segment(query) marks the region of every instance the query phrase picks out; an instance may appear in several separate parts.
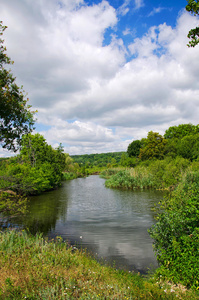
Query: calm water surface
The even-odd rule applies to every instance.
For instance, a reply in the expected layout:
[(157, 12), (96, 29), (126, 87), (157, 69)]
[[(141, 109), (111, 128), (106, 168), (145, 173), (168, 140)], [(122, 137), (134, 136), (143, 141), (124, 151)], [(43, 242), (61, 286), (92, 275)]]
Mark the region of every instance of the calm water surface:
[(57, 190), (48, 192), (42, 195), (31, 198), (29, 213), (24, 219), (15, 220), (16, 225), (28, 226), (31, 232), (41, 231), (50, 237), (61, 236), (74, 244), (88, 248), (98, 258), (102, 258), (119, 268), (130, 270), (136, 270), (144, 273), (152, 266), (157, 267), (157, 263), (152, 248), (152, 240), (147, 231), (154, 223), (154, 214), (151, 210), (155, 203), (158, 203), (163, 196), (162, 192), (148, 191), (139, 191), (139, 192), (109, 189), (104, 186), (105, 180), (95, 175), (85, 178), (81, 178), (70, 181), (64, 182), (62, 187)]

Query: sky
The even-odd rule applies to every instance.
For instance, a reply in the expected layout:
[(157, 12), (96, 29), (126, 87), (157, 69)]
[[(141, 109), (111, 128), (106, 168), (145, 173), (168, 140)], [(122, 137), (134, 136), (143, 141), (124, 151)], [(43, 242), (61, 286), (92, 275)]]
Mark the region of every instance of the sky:
[[(189, 123), (198, 124), (199, 108), (199, 46), (192, 48), (187, 47), (188, 40), (187, 35), (190, 29), (199, 25), (199, 18), (185, 11), (187, 0), (158, 0), (58, 0), (0, 0), (0, 18), (7, 27), (3, 37), (7, 48), (7, 53), (15, 63), (11, 68), (18, 85), (22, 85), (27, 94), (33, 110), (38, 110), (36, 117), (35, 131), (43, 135), (48, 143), (55, 148), (61, 143), (65, 152), (71, 155), (109, 152), (126, 151), (129, 144), (134, 140), (146, 137), (149, 131), (158, 132), (163, 135), (170, 126)], [(0, 148), (0, 156), (8, 156), (8, 152)]]

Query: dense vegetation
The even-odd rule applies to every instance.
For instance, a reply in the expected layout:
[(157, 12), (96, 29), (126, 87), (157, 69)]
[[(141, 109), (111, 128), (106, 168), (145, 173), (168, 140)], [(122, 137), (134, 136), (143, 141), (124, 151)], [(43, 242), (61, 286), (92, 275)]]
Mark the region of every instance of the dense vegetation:
[(71, 157), (74, 161), (74, 162), (80, 164), (78, 165), (83, 166), (88, 169), (95, 167), (99, 168), (103, 167), (107, 168), (111, 167), (115, 167), (119, 165), (120, 165), (121, 158), (122, 156), (125, 152), (114, 152), (110, 153), (93, 154), (77, 155), (71, 155)]
[(62, 173), (64, 169), (65, 165), (65, 155), (63, 154), (63, 150), (61, 146), (56, 149), (54, 149), (49, 145), (46, 142), (43, 136), (37, 134), (33, 135), (29, 134), (24, 136), (22, 140), (22, 144), (20, 154), (7, 160), (3, 160), (1, 163), (1, 167), (0, 172), (1, 176), (0, 179), (1, 189), (9, 189), (16, 192), (20, 194), (36, 194), (56, 187), (60, 185), (62, 180)]
[(29, 134), (23, 136), (21, 146), (20, 154), (7, 160), (1, 160), (0, 165), (0, 211), (9, 214), (18, 213), (23, 211), (25, 206), (26, 200), (25, 196), (33, 194), (38, 194), (44, 191), (49, 190), (61, 185), (61, 183), (65, 166), (65, 156), (62, 148), (60, 145), (56, 150), (47, 144), (43, 136), (37, 134), (33, 135)]
[(199, 240), (199, 171), (187, 173), (171, 196), (165, 199), (162, 203), (163, 212), (159, 214), (157, 222), (150, 230), (151, 236), (154, 240), (154, 246), (157, 256), (158, 261), (162, 264), (158, 272), (158, 273), (176, 283), (180, 282), (186, 286), (198, 289), (199, 285), (199, 254), (198, 250)]

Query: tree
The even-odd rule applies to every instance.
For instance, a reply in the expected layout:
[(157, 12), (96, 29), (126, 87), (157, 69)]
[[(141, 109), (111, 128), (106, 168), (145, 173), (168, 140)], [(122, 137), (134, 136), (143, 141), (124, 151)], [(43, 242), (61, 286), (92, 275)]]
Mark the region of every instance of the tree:
[(7, 190), (11, 190), (19, 194), (23, 195), (34, 194), (38, 194), (44, 191), (49, 190), (61, 185), (63, 177), (63, 172), (65, 169), (65, 157), (61, 144), (57, 149), (53, 149), (51, 145), (48, 145), (43, 136), (39, 134), (31, 135), (33, 134), (28, 134), (23, 136), (21, 145), (21, 149), (20, 154), (10, 159), (1, 166), (0, 171), (0, 190), (6, 191)]
[(127, 149), (128, 156), (131, 157), (138, 157), (140, 152), (141, 144), (142, 144), (140, 140), (136, 140), (131, 143), (129, 145)]
[[(195, 28), (190, 30), (188, 34), (188, 38), (192, 39), (190, 40), (188, 44), (188, 47), (195, 47), (199, 42), (199, 27), (197, 27)], [(199, 0), (187, 0), (188, 4), (187, 3), (186, 9), (189, 13), (190, 12), (196, 16), (197, 15), (199, 15)]]
[(181, 139), (177, 150), (178, 154), (184, 158), (189, 159), (192, 161), (198, 158), (199, 156), (199, 133), (197, 134), (189, 135), (184, 137)]
[[(0, 142), (3, 148), (7, 148), (9, 150), (16, 151), (19, 147), (22, 135), (30, 132), (33, 130), (34, 120), (33, 118), (34, 112), (30, 110), (31, 106), (27, 105), (28, 99), (24, 94), (24, 92), (15, 82), (15, 78), (11, 72), (11, 71), (6, 69), (6, 65), (10, 65), (13, 63), (10, 58), (6, 54), (6, 47), (3, 46), (4, 40), (0, 39)], [(7, 26), (3, 26), (0, 20), (0, 36), (2, 36)]]
[(150, 131), (148, 134), (147, 138), (145, 141), (144, 147), (140, 149), (140, 151), (139, 158), (142, 160), (152, 159), (154, 158), (159, 159), (163, 159), (166, 152), (166, 148), (167, 140), (160, 135), (160, 134), (156, 132)]
[(199, 133), (199, 125), (193, 125), (189, 123), (190, 124), (181, 124), (177, 126), (172, 126), (168, 129), (165, 131), (164, 138), (169, 139), (181, 139), (186, 136), (194, 134)]
[(34, 135), (30, 134), (25, 135), (22, 137), (20, 154), (22, 158), (23, 161), (28, 162), (31, 166), (32, 167), (37, 167), (49, 159), (50, 156), (46, 154), (51, 151), (52, 147), (48, 145), (43, 136), (38, 133)]
[(53, 149), (51, 145), (48, 145), (45, 139), (42, 135), (38, 134), (32, 135), (33, 134), (28, 134), (23, 136), (21, 145), (22, 143), (20, 154), (23, 162), (29, 163), (32, 168), (41, 168), (45, 169), (49, 164), (49, 169), (53, 170), (51, 175), (50, 175), (52, 180), (51, 185), (53, 186), (60, 185), (62, 177), (62, 173), (65, 168), (66, 164), (65, 160), (66, 160), (61, 144), (57, 149)]

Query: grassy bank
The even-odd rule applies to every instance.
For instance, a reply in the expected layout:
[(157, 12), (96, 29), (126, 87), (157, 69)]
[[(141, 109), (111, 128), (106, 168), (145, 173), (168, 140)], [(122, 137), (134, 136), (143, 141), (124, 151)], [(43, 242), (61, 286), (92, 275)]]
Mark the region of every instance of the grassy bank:
[(169, 284), (165, 285), (162, 283), (143, 278), (137, 274), (116, 270), (110, 267), (100, 264), (95, 260), (85, 251), (74, 248), (63, 242), (58, 238), (54, 241), (48, 241), (38, 235), (34, 237), (24, 232), (18, 232), (12, 231), (0, 232), (0, 299), (57, 299), (156, 299), (198, 299), (199, 295), (195, 292), (178, 287)]
[(145, 189), (149, 188), (160, 189), (172, 189), (176, 188), (186, 174), (190, 172), (199, 170), (199, 160), (192, 162), (188, 160), (181, 157), (177, 157), (174, 159), (168, 157), (163, 160), (150, 160), (143, 162), (139, 164), (134, 168), (119, 169), (115, 169), (104, 171), (102, 175), (107, 179), (106, 183), (106, 187), (112, 188), (135, 189)]

